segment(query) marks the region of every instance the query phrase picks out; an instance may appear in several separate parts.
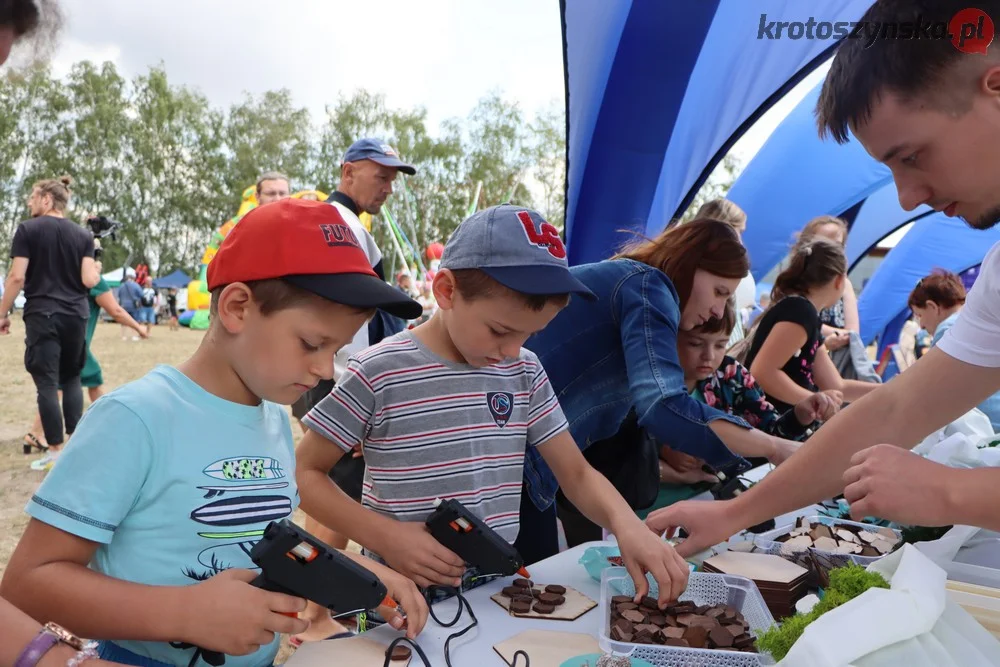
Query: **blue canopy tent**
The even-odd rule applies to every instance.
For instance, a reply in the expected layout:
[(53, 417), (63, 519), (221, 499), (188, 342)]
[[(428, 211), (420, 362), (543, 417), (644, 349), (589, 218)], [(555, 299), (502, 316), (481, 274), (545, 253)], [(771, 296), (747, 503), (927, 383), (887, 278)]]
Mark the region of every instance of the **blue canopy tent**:
[(768, 40), (770, 21), (803, 22), (814, 16), (830, 22), (858, 20), (872, 0), (815, 0), (807, 4), (790, 0), (700, 0), (696, 2), (664, 2), (660, 0), (577, 0), (561, 3), (567, 85), (567, 159), (566, 236), (571, 264), (602, 260), (629, 237), (618, 232), (621, 228), (654, 235), (682, 211), (737, 139), (776, 101), (831, 54), (836, 42), (832, 39), (803, 39), (801, 34)]
[(153, 286), (156, 289), (167, 289), (172, 288), (181, 289), (186, 287), (193, 280), (180, 270), (177, 270), (167, 276), (154, 279)]

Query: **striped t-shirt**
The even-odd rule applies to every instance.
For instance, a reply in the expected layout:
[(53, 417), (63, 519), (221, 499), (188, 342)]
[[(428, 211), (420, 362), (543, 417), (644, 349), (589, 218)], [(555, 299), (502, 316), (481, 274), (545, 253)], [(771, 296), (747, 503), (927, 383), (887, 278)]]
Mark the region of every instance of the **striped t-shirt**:
[(484, 368), (448, 361), (431, 352), (407, 330), (354, 355), (334, 391), (315, 406), (303, 420), (308, 427), (347, 451), (362, 442), (366, 468), (363, 486), (362, 506), (402, 521), (423, 521), (433, 512), (435, 499), (455, 498), (505, 538), (512, 543), (518, 532), (525, 447), (541, 445), (568, 427), (544, 369), (533, 352), (522, 348), (518, 358)]

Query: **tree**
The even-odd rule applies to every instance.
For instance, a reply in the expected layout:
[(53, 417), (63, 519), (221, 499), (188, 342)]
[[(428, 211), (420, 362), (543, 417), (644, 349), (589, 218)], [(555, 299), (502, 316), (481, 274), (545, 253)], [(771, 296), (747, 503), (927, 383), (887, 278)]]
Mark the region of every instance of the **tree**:
[(504, 101), (498, 92), (493, 92), (480, 100), (469, 116), (468, 141), (465, 151), (468, 167), (468, 181), (473, 184), (482, 182), (480, 208), (511, 201), (531, 206), (531, 194), (522, 185), (531, 161), (527, 130), (523, 116), (517, 104)]
[(311, 121), (308, 110), (294, 107), (290, 91), (283, 89), (279, 91), (268, 91), (258, 98), (247, 95), (242, 103), (230, 108), (224, 135), (230, 158), (226, 176), (226, 186), (232, 194), (232, 205), (234, 210), (239, 206), (241, 193), (249, 185), (254, 185), (260, 174), (274, 170), (281, 171), (298, 183), (306, 180), (309, 174)]
[(743, 167), (739, 159), (734, 154), (727, 154), (712, 173), (706, 182), (694, 197), (691, 204), (681, 217), (681, 221), (691, 220), (702, 205), (711, 200), (725, 197), (739, 175)]
[(533, 165), (530, 172), (530, 177), (540, 194), (538, 208), (545, 218), (559, 229), (563, 227), (565, 214), (566, 128), (565, 113), (561, 105), (553, 103), (549, 108), (539, 113), (529, 127), (532, 139), (532, 154)]

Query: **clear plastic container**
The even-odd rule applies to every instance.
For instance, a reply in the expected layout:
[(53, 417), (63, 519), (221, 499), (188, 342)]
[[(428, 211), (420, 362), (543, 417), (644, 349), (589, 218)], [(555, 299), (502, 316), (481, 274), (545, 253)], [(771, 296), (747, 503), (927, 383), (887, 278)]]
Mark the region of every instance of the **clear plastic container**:
[[(795, 529), (795, 524), (790, 524), (759, 535), (754, 539), (755, 546), (759, 549), (779, 556), (783, 543), (774, 541), (776, 538), (789, 533)], [(884, 556), (868, 557), (852, 554), (842, 554), (810, 548), (814, 553), (823, 555), (827, 559), (838, 566), (852, 563), (866, 567)], [(812, 524), (822, 524), (828, 526), (849, 526), (863, 529), (869, 532), (877, 532), (880, 528), (874, 525), (861, 523), (824, 516), (805, 517)], [(891, 529), (898, 539), (903, 539), (899, 530)]]
[[(602, 574), (600, 610), (601, 614), (599, 637), (599, 645), (604, 652), (644, 660), (658, 667), (755, 667), (775, 664), (769, 654), (706, 649), (683, 648), (621, 642), (610, 639), (610, 609), (612, 597), (619, 595), (634, 596), (635, 590), (634, 583), (625, 568), (606, 568)], [(727, 604), (739, 610), (745, 618), (755, 636), (774, 625), (774, 620), (754, 582), (742, 577), (709, 573), (694, 572), (690, 576), (687, 589), (680, 597), (681, 602), (689, 600), (699, 605)], [(649, 577), (651, 597), (659, 593), (655, 582)]]

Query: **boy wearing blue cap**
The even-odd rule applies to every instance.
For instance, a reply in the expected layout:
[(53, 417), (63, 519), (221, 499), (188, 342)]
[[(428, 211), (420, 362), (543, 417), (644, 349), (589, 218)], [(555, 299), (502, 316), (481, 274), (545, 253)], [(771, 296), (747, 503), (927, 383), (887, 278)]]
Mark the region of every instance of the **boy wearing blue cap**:
[[(639, 595), (649, 590), (644, 572), (651, 573), (659, 585), (661, 606), (676, 598), (686, 586), (688, 568), (672, 548), (644, 526), (608, 480), (589, 466), (567, 429), (567, 423), (539, 359), (522, 345), (530, 335), (544, 328), (575, 294), (587, 299), (595, 296), (569, 272), (565, 248), (556, 229), (535, 212), (508, 204), (480, 211), (463, 222), (448, 241), (432, 288), (440, 310), (428, 321), (355, 355), (334, 391), (302, 420), (309, 429), (297, 452), (297, 476), (304, 510), (321, 522), (363, 545), (370, 556), (380, 559), (421, 586), (441, 585), (469, 587), (477, 573), (467, 569), (461, 558), (437, 542), (423, 526), (437, 498), (458, 500), (512, 544), (518, 533), (525, 448), (534, 446), (554, 471), (567, 497), (590, 519), (614, 533)], [(362, 509), (327, 479), (326, 473), (343, 455), (361, 446), (366, 464)]]

